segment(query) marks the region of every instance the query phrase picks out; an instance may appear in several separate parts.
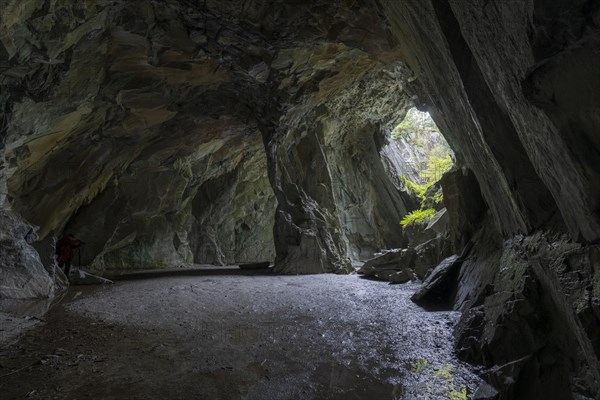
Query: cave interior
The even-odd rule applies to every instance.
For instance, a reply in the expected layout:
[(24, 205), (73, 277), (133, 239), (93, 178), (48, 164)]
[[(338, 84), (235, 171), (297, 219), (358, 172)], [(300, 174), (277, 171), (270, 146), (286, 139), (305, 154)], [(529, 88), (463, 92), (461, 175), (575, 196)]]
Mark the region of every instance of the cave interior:
[[(600, 2), (584, 0), (521, 1), (447, 0), (161, 0), (3, 0), (0, 26), (0, 310), (5, 326), (15, 305), (47, 298), (60, 318), (86, 280), (113, 279), (117, 288), (144, 277), (186, 276), (190, 283), (205, 276), (227, 279), (299, 279), (294, 282), (365, 277), (346, 290), (361, 292), (360, 281), (373, 291), (402, 291), (423, 314), (456, 315), (456, 320), (445, 329), (451, 352), (481, 380), (472, 388), (421, 398), (534, 399), (600, 399)], [(56, 243), (69, 232), (86, 243), (74, 252), (72, 277), (66, 277), (56, 263)], [(23, 398), (18, 374), (2, 366), (22, 340), (17, 337), (0, 345), (1, 388)], [(341, 398), (420, 398), (394, 387), (363, 392), (349, 379), (339, 379), (348, 389)], [(432, 119), (426, 140), (404, 128), (411, 115), (426, 115)], [(275, 386), (260, 397), (220, 391), (214, 398), (297, 398)], [(430, 154), (441, 147), (448, 148), (442, 159), (451, 161), (433, 179)], [(314, 302), (329, 302), (318, 286)], [(304, 398), (328, 398), (317, 390)], [(97, 394), (98, 398), (122, 398), (115, 394)], [(418, 363), (409, 368), (413, 373), (426, 367)]]

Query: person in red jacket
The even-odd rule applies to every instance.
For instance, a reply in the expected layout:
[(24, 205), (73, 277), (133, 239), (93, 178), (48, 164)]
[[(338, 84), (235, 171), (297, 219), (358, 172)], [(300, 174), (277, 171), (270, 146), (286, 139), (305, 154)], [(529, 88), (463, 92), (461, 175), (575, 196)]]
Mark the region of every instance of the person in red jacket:
[(70, 272), (71, 262), (73, 255), (73, 250), (79, 247), (85, 243), (80, 240), (76, 239), (73, 234), (69, 234), (58, 241), (56, 245), (56, 251), (59, 268), (64, 269), (64, 274), (68, 277)]

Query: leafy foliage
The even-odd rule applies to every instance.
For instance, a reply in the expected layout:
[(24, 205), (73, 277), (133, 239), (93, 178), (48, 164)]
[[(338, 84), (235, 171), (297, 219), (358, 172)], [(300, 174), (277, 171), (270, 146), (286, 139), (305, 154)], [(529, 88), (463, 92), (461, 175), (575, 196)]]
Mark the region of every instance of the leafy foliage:
[(405, 186), (407, 191), (411, 193), (415, 196), (422, 200), (424, 199), (427, 190), (427, 186), (423, 184), (420, 184), (409, 179), (408, 177), (404, 176), (400, 176), (401, 183), (402, 182)]
[(443, 157), (433, 155), (428, 158), (427, 163), (427, 168), (423, 174), (427, 181), (429, 185), (437, 182), (441, 179), (442, 175), (452, 167), (454, 163), (450, 155), (447, 155)]
[(406, 188), (407, 191), (411, 193), (420, 200), (422, 210), (423, 209), (441, 207), (443, 203), (443, 194), (437, 180), (431, 180), (425, 184), (420, 184), (413, 181), (406, 177), (403, 176), (399, 178)]
[(443, 202), (443, 192), (440, 190), (438, 190), (434, 195), (432, 198), (433, 204), (436, 206), (442, 206)]
[(395, 140), (415, 133), (419, 136), (428, 131), (438, 131), (437, 127), (431, 118), (428, 113), (418, 111), (416, 108), (411, 108), (407, 113), (403, 121), (396, 127), (392, 133), (392, 138)]
[(420, 224), (423, 224), (427, 222), (438, 212), (434, 209), (420, 209), (411, 212), (404, 217), (401, 221), (401, 226), (405, 229), (408, 227)]
[(442, 208), (443, 198), (443, 193), (438, 182), (444, 173), (453, 167), (452, 153), (448, 145), (442, 137), (436, 125), (428, 114), (413, 108), (407, 112), (406, 116), (402, 123), (397, 126), (392, 133), (392, 138), (412, 146), (425, 162), (419, 161), (417, 182), (406, 176), (401, 176), (400, 178), (407, 190), (417, 197), (420, 201), (420, 209), (409, 213), (401, 222), (403, 227), (419, 224), (428, 221), (438, 209)]

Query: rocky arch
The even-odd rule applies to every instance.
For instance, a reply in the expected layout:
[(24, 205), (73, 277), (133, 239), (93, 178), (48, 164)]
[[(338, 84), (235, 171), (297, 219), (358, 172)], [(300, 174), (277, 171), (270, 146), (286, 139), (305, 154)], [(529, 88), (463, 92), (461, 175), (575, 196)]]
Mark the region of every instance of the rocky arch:
[(366, 28), (379, 17), (362, 2), (350, 11), (340, 4), (328, 9), (321, 3), (273, 8), (236, 2), (147, 2), (49, 4), (45, 2), (11, 3), (9, 17), (4, 20), (5, 33), (14, 26), (23, 27), (4, 38), (8, 67), (4, 105), (6, 109), (8, 185), (12, 207), (39, 228), (41, 242), (36, 245), (44, 260), (50, 259), (52, 237), (68, 229), (88, 238), (84, 261), (98, 270), (155, 267), (191, 263), (231, 263), (276, 258), (279, 271), (298, 273), (349, 270), (351, 259), (365, 258), (382, 248), (400, 244), (402, 233), (398, 220), (416, 204), (397, 180), (399, 164), (390, 161), (397, 149), (384, 138), (395, 120), (400, 119), (411, 100), (402, 88), (410, 73), (391, 56), (395, 51), (384, 26), (373, 32)]

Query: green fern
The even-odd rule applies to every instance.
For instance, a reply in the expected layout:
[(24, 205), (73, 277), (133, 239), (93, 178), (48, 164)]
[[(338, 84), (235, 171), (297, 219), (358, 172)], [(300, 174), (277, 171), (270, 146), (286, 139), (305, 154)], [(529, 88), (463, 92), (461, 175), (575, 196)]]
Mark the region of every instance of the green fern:
[(429, 221), (436, 213), (436, 209), (420, 209), (411, 212), (404, 217), (400, 223), (405, 230), (408, 227), (420, 224), (423, 224)]

